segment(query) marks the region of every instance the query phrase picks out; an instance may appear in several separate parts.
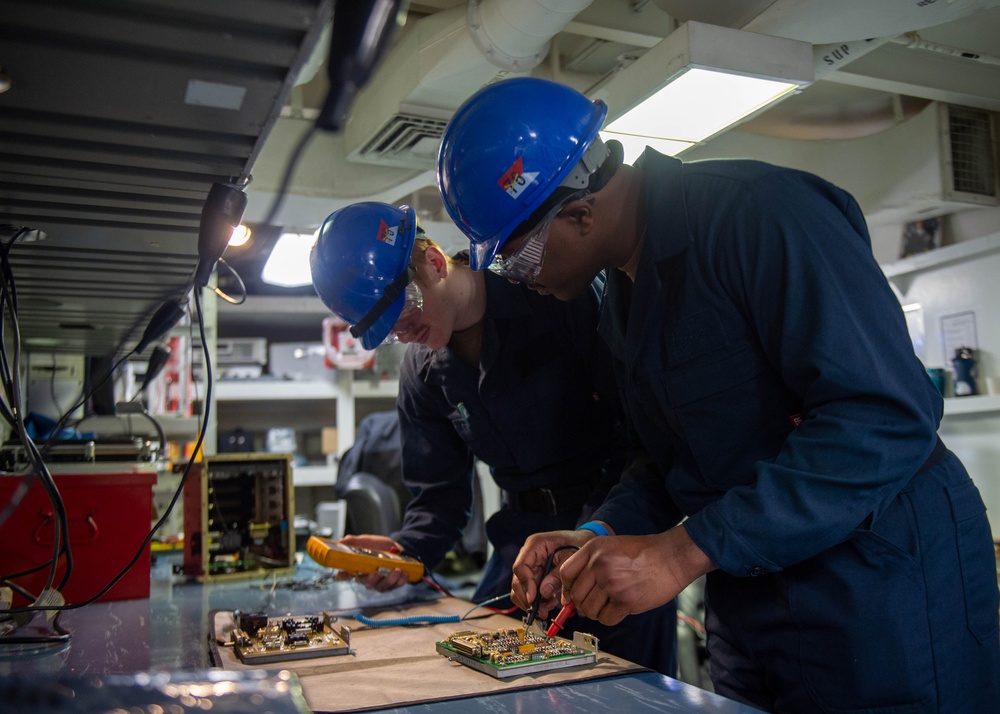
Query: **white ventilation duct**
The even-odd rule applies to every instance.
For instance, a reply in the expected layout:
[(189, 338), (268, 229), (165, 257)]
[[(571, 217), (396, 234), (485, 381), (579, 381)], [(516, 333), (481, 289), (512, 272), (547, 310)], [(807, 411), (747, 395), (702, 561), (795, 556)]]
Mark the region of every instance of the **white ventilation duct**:
[[(800, 140), (731, 131), (683, 154), (686, 161), (738, 155), (811, 171), (849, 190), (856, 197), (870, 223), (897, 224), (979, 206), (1000, 206), (997, 172), (1000, 115), (984, 110), (932, 102), (920, 113), (885, 130), (853, 139)], [(873, 50), (908, 33), (960, 19), (981, 10), (1000, 5), (1000, 0), (950, 0), (946, 2), (915, 2), (911, 0), (837, 0), (707, 0), (698, 4), (687, 0), (653, 0), (662, 9), (682, 21), (691, 19), (814, 43), (815, 79), (820, 80)]]
[(968, 208), (1000, 205), (1000, 187), (998, 183), (998, 117), (994, 112), (933, 102), (916, 116), (882, 132), (854, 139), (805, 141), (730, 132), (685, 153), (685, 161), (736, 156), (759, 158), (779, 165), (810, 171), (846, 189), (854, 195), (870, 223), (896, 224), (945, 214)]
[(477, 90), (493, 80), (529, 72), (547, 56), (550, 40), (593, 0), (471, 0), (468, 4), (430, 15), (407, 28), (367, 87), (357, 96), (344, 131), (348, 160), (414, 169), (434, 169), (434, 161), (444, 127), (454, 111)]

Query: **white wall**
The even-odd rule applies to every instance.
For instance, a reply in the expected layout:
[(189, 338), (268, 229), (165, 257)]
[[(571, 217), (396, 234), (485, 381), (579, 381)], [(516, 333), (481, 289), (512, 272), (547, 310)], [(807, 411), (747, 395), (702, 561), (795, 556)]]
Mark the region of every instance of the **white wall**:
[[(951, 369), (950, 355), (945, 353), (942, 318), (971, 311), (975, 316), (975, 334), (978, 351), (978, 384), (980, 392), (987, 392), (987, 377), (1000, 377), (1000, 230), (992, 235), (962, 241), (955, 245), (910, 258), (885, 267), (901, 303), (909, 308), (908, 317), (912, 334), (923, 334), (922, 345), (916, 350), (926, 366)], [(1000, 537), (1000, 395), (946, 398), (945, 413), (939, 432), (944, 441), (963, 461), (985, 498), (995, 536)], [(972, 247), (983, 249), (973, 254), (934, 265), (927, 265), (934, 260), (951, 255), (961, 256)], [(916, 268), (894, 274), (901, 267)], [(976, 225), (976, 220), (967, 220), (965, 224)]]

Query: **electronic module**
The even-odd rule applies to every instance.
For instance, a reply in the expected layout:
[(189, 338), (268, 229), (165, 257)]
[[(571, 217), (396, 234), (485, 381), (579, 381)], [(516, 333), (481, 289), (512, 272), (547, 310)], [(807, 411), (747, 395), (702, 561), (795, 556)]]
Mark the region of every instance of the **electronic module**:
[(529, 628), (522, 627), (505, 629), (454, 632), (444, 641), (436, 642), (436, 651), (447, 658), (500, 679), (580, 665), (596, 664), (598, 651), (598, 639), (593, 635), (577, 632), (572, 642), (558, 637), (548, 637), (537, 624)]
[(407, 574), (408, 582), (413, 583), (419, 582), (424, 574), (424, 566), (419, 560), (403, 555), (376, 550), (354, 547), (316, 536), (311, 536), (306, 543), (306, 552), (313, 560), (321, 565), (335, 569), (357, 574), (366, 574), (381, 570), (388, 573), (398, 568)]
[(290, 615), (271, 617), (259, 612), (247, 613), (235, 611), (232, 641), (236, 655), (245, 664), (268, 664), (285, 661), (346, 654), (350, 654), (350, 629), (345, 626), (334, 628), (336, 617), (326, 612), (319, 615)]

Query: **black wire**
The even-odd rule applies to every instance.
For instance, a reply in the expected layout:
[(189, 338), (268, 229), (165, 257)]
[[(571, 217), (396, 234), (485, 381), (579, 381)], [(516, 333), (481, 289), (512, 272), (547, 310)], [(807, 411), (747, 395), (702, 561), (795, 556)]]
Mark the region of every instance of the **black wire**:
[(66, 553), (66, 568), (60, 587), (67, 581), (72, 571), (73, 562), (68, 540), (68, 518), (62, 498), (40, 452), (29, 435), (24, 420), (23, 397), (20, 386), (21, 339), (19, 330), (16, 285), (10, 260), (10, 253), (14, 243), (28, 230), (23, 228), (13, 234), (0, 253), (0, 268), (4, 277), (0, 284), (0, 315), (7, 314), (10, 320), (13, 361), (9, 361), (6, 351), (6, 338), (0, 346), (5, 396), (14, 420), (12, 425), (33, 467), (29, 469), (10, 500), (0, 512), (0, 526), (4, 523), (17, 508), (32, 487), (34, 478), (38, 476), (53, 508), (54, 516), (53, 556), (49, 563), (50, 568), (45, 588), (51, 588), (54, 581), (60, 555)]
[(236, 270), (223, 259), (221, 257), (218, 262), (228, 269), (237, 282), (242, 296), (236, 300), (216, 287), (212, 288), (218, 296), (230, 304), (239, 305), (245, 303), (247, 296), (247, 290), (244, 281)]
[(417, 554), (409, 552), (402, 548), (398, 554), (413, 559), (420, 563), (423, 568), (424, 575), (422, 579), (448, 597), (454, 597), (447, 588), (437, 581), (434, 575), (421, 558)]
[[(47, 648), (57, 645), (68, 646), (71, 638), (71, 633), (64, 629), (61, 625), (59, 621), (61, 614), (57, 612), (54, 617), (51, 624), (51, 628), (57, 634), (51, 635), (9, 635), (4, 637), (0, 637), (0, 645), (42, 645)], [(23, 655), (23, 651), (16, 653)], [(48, 652), (51, 650), (47, 649), (44, 651)]]
[(48, 452), (54, 445), (53, 441), (74, 412), (83, 406), (92, 397), (95, 392), (109, 380), (122, 364), (134, 354), (134, 349), (124, 355), (107, 370), (106, 374), (83, 395), (75, 405), (65, 412), (50, 433), (43, 446), (42, 451), (42, 456), (47, 455)]
[(266, 225), (271, 225), (278, 212), (286, 194), (294, 171), (303, 151), (318, 130), (317, 125), (313, 122), (299, 140), (286, 165), (285, 171), (269, 210), (263, 222)]
[[(203, 418), (198, 437), (179, 484), (163, 515), (150, 531), (131, 560), (100, 592), (85, 600), (70, 604), (58, 606), (31, 606), (9, 609), (4, 613), (11, 614), (28, 612), (49, 611), (58, 612), (80, 608), (96, 601), (108, 592), (133, 566), (144, 554), (153, 536), (164, 524), (182, 493), (187, 480), (202, 447), (210, 416), (210, 406), (213, 387), (213, 380), (210, 357), (199, 290), (195, 290), (194, 295), (197, 308), (201, 341), (205, 363), (206, 397), (203, 403)], [(9, 638), (0, 638), (1, 645)]]
[(554, 549), (548, 556), (540, 577), (538, 583), (536, 597), (529, 610), (525, 623), (525, 627), (530, 627), (536, 618), (542, 600), (541, 585), (542, 581), (547, 577), (551, 570), (555, 556), (559, 551), (568, 549), (579, 550), (578, 546), (568, 545), (564, 545)]
[[(16, 592), (29, 601), (34, 601), (38, 597), (33, 593), (32, 593), (22, 586), (6, 578), (0, 578), (0, 585), (9, 587)], [(9, 577), (18, 577), (23, 574), (19, 574)], [(3, 620), (8, 620), (12, 618), (4, 617)], [(37, 570), (44, 566), (44, 565), (34, 569)]]

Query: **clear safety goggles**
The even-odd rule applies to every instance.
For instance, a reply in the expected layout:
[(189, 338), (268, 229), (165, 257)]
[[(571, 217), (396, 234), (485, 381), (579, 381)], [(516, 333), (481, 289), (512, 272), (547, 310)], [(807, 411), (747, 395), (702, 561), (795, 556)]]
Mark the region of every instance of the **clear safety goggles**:
[(411, 281), (405, 288), (405, 300), (403, 308), (400, 314), (383, 343), (384, 344), (394, 344), (400, 342), (400, 337), (405, 336), (418, 326), (422, 316), (423, 296), (417, 284)]
[(510, 280), (527, 284), (534, 283), (540, 273), (545, 255), (551, 225), (566, 205), (586, 195), (586, 192), (581, 191), (567, 197), (553, 206), (538, 223), (525, 236), (511, 255), (506, 257), (498, 253), (489, 266), (489, 270)]

